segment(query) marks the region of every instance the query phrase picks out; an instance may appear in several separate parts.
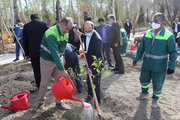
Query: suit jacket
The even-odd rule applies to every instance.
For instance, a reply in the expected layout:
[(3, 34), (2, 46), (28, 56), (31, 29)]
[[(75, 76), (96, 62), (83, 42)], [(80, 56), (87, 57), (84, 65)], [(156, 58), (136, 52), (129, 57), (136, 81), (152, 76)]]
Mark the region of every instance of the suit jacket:
[(40, 46), (43, 36), (45, 32), (49, 27), (49, 25), (45, 22), (41, 21), (37, 19), (36, 19), (24, 25), (23, 34), (23, 39), (24, 47), (25, 55), (31, 57), (36, 57), (40, 56)]
[[(87, 53), (86, 52), (86, 56), (89, 67), (92, 71), (93, 75), (97, 74), (95, 70), (94, 71), (94, 66), (92, 64), (94, 61), (93, 55), (96, 56), (97, 59), (101, 59), (103, 64), (99, 67), (101, 68), (105, 67), (103, 66), (104, 62), (102, 48), (102, 43), (100, 35), (97, 33), (98, 32), (94, 30), (94, 32), (92, 36), (91, 37)], [(86, 48), (86, 38), (84, 42), (85, 50)]]
[(115, 45), (113, 44), (119, 44), (121, 42), (121, 38), (120, 33), (121, 35), (120, 30), (120, 25), (117, 23), (113, 23), (110, 31), (110, 45), (113, 46)]
[[(110, 30), (111, 28), (108, 24), (106, 27), (106, 37), (108, 43), (110, 40)], [(97, 32), (98, 32), (102, 39), (102, 26), (99, 26), (95, 28)]]
[[(175, 24), (174, 22), (172, 27), (173, 33), (175, 33)], [(180, 32), (180, 22), (177, 27), (177, 31), (179, 32), (176, 33)]]
[(130, 32), (131, 29), (132, 31), (132, 27), (131, 22), (129, 22), (129, 26), (127, 25), (127, 21), (124, 25), (124, 29), (128, 32)]

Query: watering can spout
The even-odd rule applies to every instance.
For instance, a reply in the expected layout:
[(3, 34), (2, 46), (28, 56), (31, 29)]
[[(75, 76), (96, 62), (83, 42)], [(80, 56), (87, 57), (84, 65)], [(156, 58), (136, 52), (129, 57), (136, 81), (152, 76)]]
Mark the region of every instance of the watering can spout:
[(13, 108), (10, 106), (8, 106), (0, 105), (1, 108), (7, 109), (13, 111)]
[(68, 99), (75, 101), (81, 102), (85, 102), (83, 100), (76, 98), (72, 96)]

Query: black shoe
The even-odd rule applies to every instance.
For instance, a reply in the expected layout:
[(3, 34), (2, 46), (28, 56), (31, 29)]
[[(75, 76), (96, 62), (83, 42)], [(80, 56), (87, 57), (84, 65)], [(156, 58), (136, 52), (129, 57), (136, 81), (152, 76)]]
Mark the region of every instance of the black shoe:
[(19, 58), (17, 58), (13, 60), (14, 62), (19, 60)]
[(125, 73), (119, 70), (114, 73), (116, 74), (123, 74)]
[(119, 69), (115, 68), (110, 71), (119, 71), (117, 70)]
[(89, 95), (88, 95), (85, 101), (85, 102), (89, 103), (92, 99), (93, 98)]
[(110, 64), (109, 67), (114, 67), (114, 65), (112, 64)]

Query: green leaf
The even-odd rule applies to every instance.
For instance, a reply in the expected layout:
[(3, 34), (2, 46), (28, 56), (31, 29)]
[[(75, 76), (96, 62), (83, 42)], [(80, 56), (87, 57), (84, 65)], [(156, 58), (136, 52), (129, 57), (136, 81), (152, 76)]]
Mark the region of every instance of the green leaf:
[(93, 83), (93, 89), (94, 91), (96, 87)]
[(100, 70), (99, 69), (95, 70), (98, 72), (96, 73), (100, 73)]
[(84, 72), (84, 69), (81, 69), (80, 71), (81, 73)]
[(94, 60), (97, 60), (97, 57), (93, 55), (92, 56)]
[(104, 75), (109, 75), (109, 72), (105, 71), (107, 72), (104, 72)]

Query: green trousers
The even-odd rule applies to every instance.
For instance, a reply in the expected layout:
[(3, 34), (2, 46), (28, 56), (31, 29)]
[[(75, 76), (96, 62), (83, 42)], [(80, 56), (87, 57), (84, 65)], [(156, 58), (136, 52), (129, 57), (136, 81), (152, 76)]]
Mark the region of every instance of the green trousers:
[(156, 100), (158, 100), (161, 95), (162, 91), (162, 89), (164, 82), (166, 74), (166, 72), (155, 72), (148, 70), (146, 70), (142, 69), (141, 72), (140, 79), (142, 91), (143, 93), (148, 94), (149, 92), (149, 88), (151, 80), (152, 78), (153, 90), (153, 94), (152, 98)]
[(121, 47), (121, 53), (124, 54), (126, 53), (128, 43), (127, 42), (123, 42), (123, 45)]

